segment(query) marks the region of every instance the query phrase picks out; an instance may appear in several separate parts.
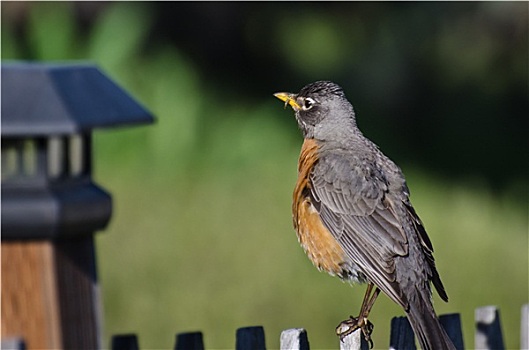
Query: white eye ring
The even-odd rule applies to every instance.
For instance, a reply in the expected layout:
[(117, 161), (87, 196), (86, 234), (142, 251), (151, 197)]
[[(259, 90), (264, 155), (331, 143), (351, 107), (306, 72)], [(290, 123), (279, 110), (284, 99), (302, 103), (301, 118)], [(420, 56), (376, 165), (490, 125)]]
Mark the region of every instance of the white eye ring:
[(302, 110), (303, 109), (305, 111), (311, 109), (315, 103), (315, 102), (312, 98), (308, 97), (303, 100)]

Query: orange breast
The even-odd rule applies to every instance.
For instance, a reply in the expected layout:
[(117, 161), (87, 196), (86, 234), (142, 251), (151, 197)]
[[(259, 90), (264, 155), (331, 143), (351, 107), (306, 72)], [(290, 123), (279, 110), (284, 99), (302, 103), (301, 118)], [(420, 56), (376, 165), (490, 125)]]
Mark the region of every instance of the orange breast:
[(309, 178), (311, 170), (318, 160), (318, 156), (317, 152), (318, 146), (315, 140), (311, 139), (305, 139), (301, 152), (298, 165), (298, 178), (293, 195), (293, 216), (294, 224), (298, 237), (300, 243), (310, 259), (319, 270), (323, 270), (332, 275), (342, 275), (343, 266), (345, 262), (345, 254), (342, 248), (323, 224), (317, 211), (313, 205), (309, 196), (310, 190), (310, 182)]

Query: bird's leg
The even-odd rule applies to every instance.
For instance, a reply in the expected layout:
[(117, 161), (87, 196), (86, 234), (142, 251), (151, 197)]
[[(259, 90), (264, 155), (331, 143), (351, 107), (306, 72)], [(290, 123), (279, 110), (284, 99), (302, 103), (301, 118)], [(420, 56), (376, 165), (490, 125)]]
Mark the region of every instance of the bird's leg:
[(374, 327), (372, 323), (368, 320), (368, 316), (380, 292), (378, 287), (372, 292), (374, 285), (370, 282), (367, 287), (361, 307), (359, 316), (357, 317), (350, 316), (350, 318), (340, 323), (336, 329), (337, 335), (339, 335), (341, 340), (358, 329), (361, 329), (365, 339), (369, 344), (372, 349), (373, 343), (370, 337)]
[(370, 336), (373, 330), (374, 326), (368, 319), (368, 316), (380, 292), (380, 290), (377, 286), (374, 291), (366, 305), (361, 312), (359, 317), (363, 317), (363, 326), (361, 326), (362, 331), (366, 340), (369, 344), (371, 349), (373, 347), (373, 343)]

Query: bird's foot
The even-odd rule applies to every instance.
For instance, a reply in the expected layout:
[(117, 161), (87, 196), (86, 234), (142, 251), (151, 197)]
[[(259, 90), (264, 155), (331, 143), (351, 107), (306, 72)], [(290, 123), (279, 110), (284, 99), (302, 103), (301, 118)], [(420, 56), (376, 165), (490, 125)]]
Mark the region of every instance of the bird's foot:
[(374, 326), (367, 318), (363, 317), (356, 317), (350, 316), (350, 318), (346, 320), (341, 322), (336, 328), (336, 332), (342, 342), (344, 338), (359, 329), (361, 329), (365, 339), (368, 344), (370, 349), (373, 348), (373, 342), (371, 336)]

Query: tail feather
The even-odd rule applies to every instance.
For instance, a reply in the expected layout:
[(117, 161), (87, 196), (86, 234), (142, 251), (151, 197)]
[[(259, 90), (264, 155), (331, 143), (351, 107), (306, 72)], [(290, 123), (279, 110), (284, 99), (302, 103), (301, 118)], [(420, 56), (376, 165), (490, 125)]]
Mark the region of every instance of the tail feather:
[(409, 297), (409, 308), (407, 312), (408, 318), (421, 347), (424, 350), (455, 350), (456, 348), (441, 325), (436, 315), (431, 302), (429, 294), (426, 290), (421, 291), (414, 287), (414, 292)]

